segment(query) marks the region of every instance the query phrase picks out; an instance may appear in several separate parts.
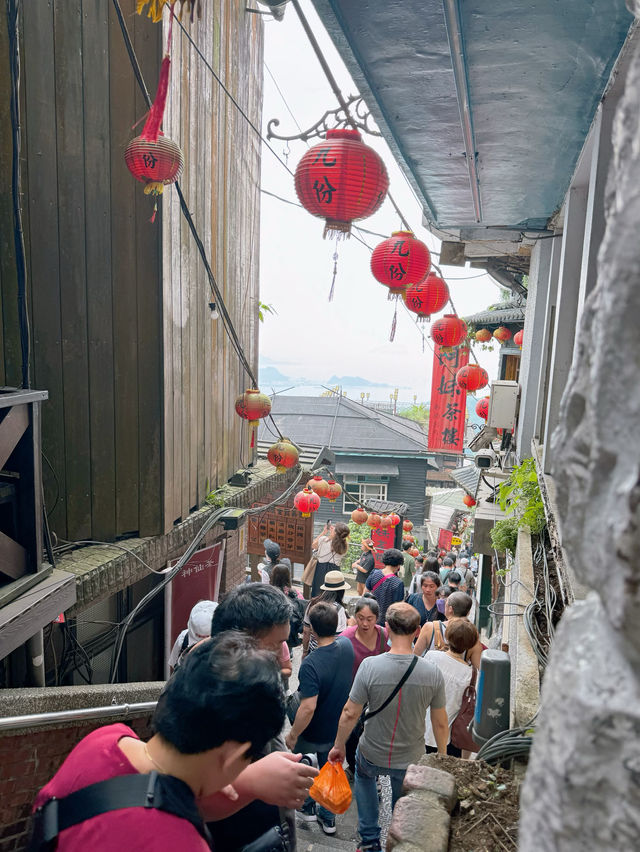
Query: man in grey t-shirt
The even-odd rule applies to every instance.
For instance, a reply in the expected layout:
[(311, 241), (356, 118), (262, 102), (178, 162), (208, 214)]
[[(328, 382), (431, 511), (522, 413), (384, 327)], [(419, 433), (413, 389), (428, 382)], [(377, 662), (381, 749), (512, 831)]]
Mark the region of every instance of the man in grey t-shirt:
[[(355, 792), (358, 811), (358, 827), (361, 838), (360, 852), (377, 852), (380, 848), (379, 809), (376, 782), (377, 775), (390, 775), (393, 807), (399, 797), (407, 766), (418, 761), (424, 753), (425, 716), (428, 708), (439, 753), (446, 754), (449, 729), (445, 705), (444, 680), (440, 671), (420, 657), (407, 680), (386, 707), (366, 722), (356, 755)], [(380, 708), (393, 692), (413, 660), (412, 641), (421, 625), (418, 611), (406, 603), (394, 603), (387, 609), (386, 625), (391, 641), (391, 648), (387, 654), (365, 659), (358, 670), (349, 698), (342, 712), (335, 743), (327, 758), (332, 762), (344, 762), (346, 741), (367, 703), (369, 714)]]

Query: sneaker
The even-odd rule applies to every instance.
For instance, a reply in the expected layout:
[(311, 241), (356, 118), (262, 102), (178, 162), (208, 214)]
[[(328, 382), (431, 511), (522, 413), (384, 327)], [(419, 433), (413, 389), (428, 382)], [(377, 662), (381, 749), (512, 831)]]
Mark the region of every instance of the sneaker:
[(312, 822), (317, 820), (316, 805), (314, 801), (309, 801), (304, 804), (301, 808), (296, 811), (297, 815), (305, 822)]
[(331, 835), (336, 833), (335, 815), (331, 814), (324, 814), (317, 812), (317, 820), (325, 834)]
[(360, 843), (357, 849), (357, 852), (381, 852), (381, 846), (379, 841), (371, 841), (367, 843)]

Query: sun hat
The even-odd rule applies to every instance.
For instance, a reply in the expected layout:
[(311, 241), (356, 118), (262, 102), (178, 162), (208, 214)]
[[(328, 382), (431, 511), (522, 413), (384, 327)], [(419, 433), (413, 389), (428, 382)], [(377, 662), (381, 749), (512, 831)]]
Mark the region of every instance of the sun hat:
[(340, 570), (331, 570), (326, 573), (324, 582), (319, 588), (326, 591), (335, 591), (346, 590), (350, 588), (349, 584), (344, 580), (344, 576)]

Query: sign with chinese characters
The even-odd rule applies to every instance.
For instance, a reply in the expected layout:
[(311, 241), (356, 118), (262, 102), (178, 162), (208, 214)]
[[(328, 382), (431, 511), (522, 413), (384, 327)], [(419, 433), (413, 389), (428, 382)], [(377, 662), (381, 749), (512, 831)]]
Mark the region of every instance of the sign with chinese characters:
[[(264, 540), (268, 538), (280, 545), (281, 557), (288, 557), (293, 564), (297, 563), (306, 564), (311, 554), (311, 543), (313, 539), (313, 517), (303, 518), (298, 510), (294, 508), (292, 495), (286, 502), (267, 508), (262, 512), (250, 514), (247, 525), (247, 553), (264, 556)], [(273, 502), (276, 495), (268, 494), (252, 505), (252, 509)]]
[(464, 437), (466, 409), (466, 391), (461, 389), (456, 383), (455, 377), (458, 370), (469, 363), (469, 350), (465, 347), (444, 351), (439, 344), (434, 344), (434, 355), (432, 379), (431, 402), (429, 415), (428, 450), (449, 454), (462, 454)]
[(401, 523), (396, 527), (389, 527), (385, 529), (379, 528), (371, 530), (371, 539), (373, 540), (375, 547), (374, 553), (375, 567), (381, 569), (384, 567), (381, 558), (385, 550), (395, 548), (399, 549), (401, 545), (401, 535), (402, 525)]
[(458, 546), (462, 545), (462, 541), (461, 537), (453, 536), (451, 540), (452, 547), (453, 546)]
[(449, 551), (451, 549), (452, 543), (453, 534), (451, 530), (441, 528), (439, 532), (438, 543), (438, 548)]

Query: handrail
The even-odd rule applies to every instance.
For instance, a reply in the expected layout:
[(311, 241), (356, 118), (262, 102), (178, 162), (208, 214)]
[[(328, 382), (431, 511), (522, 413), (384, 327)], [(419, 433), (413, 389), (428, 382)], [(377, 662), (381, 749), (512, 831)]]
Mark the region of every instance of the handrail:
[(111, 705), (70, 710), (39, 713), (0, 718), (0, 731), (36, 727), (43, 725), (51, 725), (61, 722), (69, 722), (96, 719), (106, 717), (135, 715), (152, 712), (156, 708), (157, 701), (150, 701), (131, 704)]

